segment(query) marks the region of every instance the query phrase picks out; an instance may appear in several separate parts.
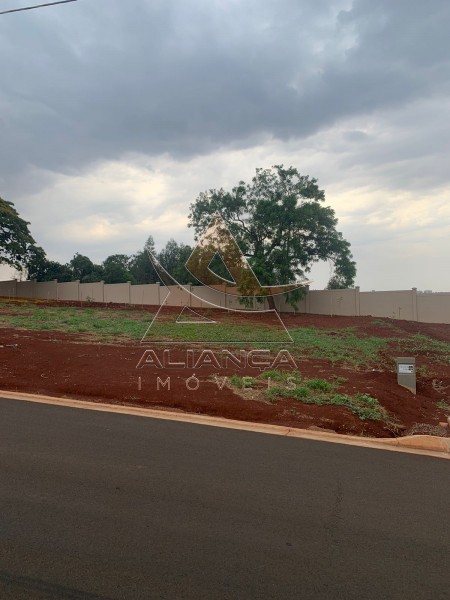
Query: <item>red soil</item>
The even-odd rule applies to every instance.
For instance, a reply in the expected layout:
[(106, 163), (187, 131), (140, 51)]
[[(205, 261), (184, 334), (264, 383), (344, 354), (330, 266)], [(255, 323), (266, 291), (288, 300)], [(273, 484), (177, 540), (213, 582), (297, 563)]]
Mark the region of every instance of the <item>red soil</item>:
[[(2, 329), (0, 333), (1, 356), (0, 389), (144, 407), (149, 407), (219, 416), (227, 418), (305, 428), (314, 425), (344, 433), (384, 437), (403, 435), (417, 424), (437, 425), (444, 420), (444, 411), (436, 406), (441, 399), (450, 404), (450, 365), (434, 363), (426, 356), (417, 355), (417, 366), (428, 366), (431, 375), (424, 377), (418, 375), (417, 396), (397, 385), (395, 373), (391, 367), (378, 370), (370, 368), (358, 369), (310, 358), (303, 358), (298, 365), (302, 376), (328, 378), (334, 375), (344, 377), (348, 380), (338, 391), (344, 393), (364, 392), (376, 397), (395, 419), (398, 428), (380, 421), (362, 421), (345, 407), (308, 405), (291, 399), (281, 399), (275, 404), (250, 397), (250, 391), (245, 399), (226, 387), (221, 388), (213, 381), (212, 373), (218, 373), (219, 379), (234, 374), (256, 376), (261, 372), (248, 367), (239, 371), (235, 368), (217, 369), (204, 366), (194, 373), (199, 381), (197, 390), (187, 390), (186, 381), (193, 373), (192, 369), (178, 367), (162, 369), (136, 367), (146, 347), (136, 343), (106, 344), (102, 342), (93, 343), (87, 336), (45, 331)], [(378, 319), (375, 325), (373, 317), (334, 317), (303, 315), (283, 315), (283, 321), (288, 326), (334, 329), (353, 326), (361, 333), (383, 337), (407, 337), (412, 334), (419, 333), (450, 343), (450, 326)], [(184, 361), (185, 349), (180, 346), (171, 350), (171, 361)], [(170, 388), (156, 385), (158, 376), (163, 382), (170, 376)], [(154, 312), (155, 307), (148, 307), (149, 312)], [(137, 388), (141, 377), (141, 390)]]

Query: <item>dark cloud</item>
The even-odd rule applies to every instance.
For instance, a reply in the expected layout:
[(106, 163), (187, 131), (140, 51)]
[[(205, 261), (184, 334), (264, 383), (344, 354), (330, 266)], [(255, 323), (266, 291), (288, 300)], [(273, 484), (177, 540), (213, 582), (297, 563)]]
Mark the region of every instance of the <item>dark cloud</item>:
[(135, 0), (82, 0), (67, 6), (0, 17), (0, 47), (2, 82), (0, 90), (0, 182), (31, 166), (69, 172), (98, 160), (116, 158), (129, 151), (150, 154), (167, 153), (180, 159), (228, 145), (254, 144), (255, 137), (265, 134), (281, 139), (307, 136), (350, 116), (367, 115), (447, 92), (449, 84), (448, 64), (450, 5), (446, 0), (426, 4), (421, 0), (355, 0), (349, 9), (348, 2), (251, 1), (247, 2)]
[[(191, 231), (186, 228), (187, 207), (204, 188), (223, 186), (227, 189), (254, 174), (254, 168), (284, 162), (318, 178), (340, 220), (340, 228), (352, 245), (359, 269), (358, 281), (365, 289), (399, 287), (439, 288), (448, 260), (448, 157), (450, 150), (450, 44), (448, 40), (450, 5), (447, 0), (314, 0), (132, 0), (83, 0), (63, 6), (0, 17), (0, 195), (15, 202), (20, 214), (31, 221), (33, 234), (51, 258), (66, 261), (78, 251), (98, 261), (112, 253), (137, 251), (152, 233), (159, 248), (171, 237), (191, 243)], [(329, 276), (329, 266), (324, 265), (324, 286)], [(18, 5), (19, 0), (3, 4)]]

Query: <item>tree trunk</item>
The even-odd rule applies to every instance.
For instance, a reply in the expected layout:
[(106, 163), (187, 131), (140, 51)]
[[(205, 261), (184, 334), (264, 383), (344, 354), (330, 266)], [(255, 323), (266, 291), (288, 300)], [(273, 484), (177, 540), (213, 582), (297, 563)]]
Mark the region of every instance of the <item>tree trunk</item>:
[(276, 308), (274, 298), (272, 295), (268, 295), (267, 298), (268, 303), (271, 310), (276, 310)]

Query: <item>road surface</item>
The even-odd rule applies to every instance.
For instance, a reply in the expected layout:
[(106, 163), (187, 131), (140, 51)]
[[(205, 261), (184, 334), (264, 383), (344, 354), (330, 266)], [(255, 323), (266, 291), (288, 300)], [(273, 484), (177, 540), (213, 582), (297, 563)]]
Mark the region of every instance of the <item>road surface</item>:
[(253, 599), (396, 600), (447, 599), (450, 583), (450, 462), (436, 458), (182, 423), (0, 399), (0, 598), (19, 600)]

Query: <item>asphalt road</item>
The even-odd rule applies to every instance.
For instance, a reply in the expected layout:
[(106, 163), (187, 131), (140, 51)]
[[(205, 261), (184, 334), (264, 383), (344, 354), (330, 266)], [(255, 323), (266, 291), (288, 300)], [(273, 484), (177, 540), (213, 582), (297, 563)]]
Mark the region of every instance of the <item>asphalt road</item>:
[(450, 462), (441, 459), (188, 424), (0, 399), (0, 600), (32, 600), (239, 599), (364, 599), (447, 599), (450, 586)]

